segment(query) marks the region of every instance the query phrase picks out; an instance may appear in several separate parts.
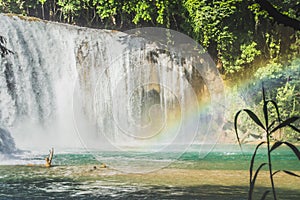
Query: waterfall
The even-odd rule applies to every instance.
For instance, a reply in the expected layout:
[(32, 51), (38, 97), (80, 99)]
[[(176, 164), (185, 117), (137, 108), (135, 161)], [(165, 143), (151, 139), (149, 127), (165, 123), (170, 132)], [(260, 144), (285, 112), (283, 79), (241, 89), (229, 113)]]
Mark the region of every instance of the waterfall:
[(59, 25), (51, 24), (48, 25), (44, 22), (38, 21), (34, 22), (22, 20), (17, 17), (10, 17), (1, 15), (0, 23), (1, 27), (1, 35), (7, 39), (7, 46), (15, 52), (14, 54), (1, 58), (0, 91), (0, 122), (3, 127), (10, 127), (16, 140), (16, 143), (26, 147), (38, 146), (43, 147), (48, 147), (52, 143), (56, 144), (72, 131), (67, 124), (72, 122), (71, 110), (68, 106), (71, 102), (69, 97), (72, 96), (73, 83), (76, 76), (76, 60), (74, 52), (75, 44), (74, 42), (76, 31), (71, 29), (68, 32), (68, 27)]
[[(57, 146), (70, 147), (83, 145), (97, 148), (106, 146), (121, 149), (138, 145), (150, 151), (158, 146), (172, 144), (191, 143), (196, 138), (206, 138), (210, 116), (201, 114), (197, 117), (190, 118), (199, 108), (199, 103), (205, 104), (210, 101), (214, 94), (207, 90), (214, 90), (206, 83), (210, 76), (207, 72), (194, 73), (193, 68), (193, 59), (188, 57), (165, 50), (156, 42), (140, 37), (116, 31), (92, 29), (38, 20), (29, 18), (25, 20), (15, 16), (0, 15), (0, 34), (7, 39), (7, 48), (15, 52), (0, 59), (0, 125), (11, 129), (18, 146), (26, 148)], [(198, 129), (200, 119), (200, 132)]]

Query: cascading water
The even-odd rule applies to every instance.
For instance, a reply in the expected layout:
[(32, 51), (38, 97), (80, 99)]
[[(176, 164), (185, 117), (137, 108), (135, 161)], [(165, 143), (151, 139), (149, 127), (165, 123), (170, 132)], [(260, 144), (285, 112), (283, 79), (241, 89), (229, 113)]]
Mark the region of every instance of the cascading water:
[(16, 148), (14, 140), (8, 130), (6, 130), (0, 127), (0, 155), (3, 154), (10, 154), (17, 153), (19, 150)]
[[(2, 126), (10, 127), (18, 145), (27, 148), (47, 146), (47, 147), (53, 143), (58, 145), (65, 135), (70, 135), (72, 129), (68, 126), (72, 121), (71, 109), (68, 106), (71, 101), (73, 83), (76, 76), (76, 64), (74, 50), (74, 34), (71, 29), (69, 34), (64, 34), (67, 30), (67, 26), (51, 25), (47, 25), (43, 22), (34, 22), (24, 21), (13, 17), (1, 16), (1, 33), (8, 41), (8, 47), (12, 49), (15, 53), (6, 57), (1, 59), (0, 90), (0, 122)], [(73, 141), (64, 140), (67, 143)]]
[[(199, 114), (199, 103), (207, 103), (207, 96), (213, 97), (214, 93), (208, 93), (207, 88), (211, 91), (216, 88), (208, 85), (209, 80), (222, 89), (221, 84), (211, 73), (215, 73), (208, 70), (198, 71), (193, 70), (194, 58), (189, 58), (182, 52), (178, 54), (170, 51), (154, 41), (120, 32), (104, 30), (97, 30), (41, 21), (33, 21), (32, 19), (22, 20), (18, 17), (0, 15), (1, 35), (7, 39), (7, 45), (14, 53), (1, 58), (0, 89), (0, 124), (5, 127), (9, 127), (13, 134), (19, 147), (32, 149), (40, 147), (47, 148), (51, 146), (72, 147), (81, 147), (80, 140), (87, 147), (104, 148), (115, 148), (119, 150), (127, 150), (132, 147), (140, 150), (145, 149), (150, 152), (158, 149), (175, 150), (170, 145), (189, 144), (199, 137), (202, 142), (206, 137), (209, 143), (215, 143), (216, 135), (208, 135), (209, 122), (214, 112)], [(182, 152), (186, 146), (182, 149), (176, 149)]]

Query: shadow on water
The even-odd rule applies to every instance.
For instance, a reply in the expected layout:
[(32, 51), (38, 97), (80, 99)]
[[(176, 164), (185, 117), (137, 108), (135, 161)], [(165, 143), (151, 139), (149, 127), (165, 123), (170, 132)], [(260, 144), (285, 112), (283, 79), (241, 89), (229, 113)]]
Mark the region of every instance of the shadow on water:
[[(167, 187), (163, 188), (159, 187), (155, 188), (151, 188), (151, 190), (145, 191), (140, 191), (136, 193), (130, 194), (127, 197), (131, 199), (134, 198), (138, 199), (143, 197), (147, 197), (147, 199), (191, 199), (224, 200), (226, 199), (231, 200), (235, 200), (247, 199), (247, 195), (248, 187), (242, 186), (234, 186), (212, 185), (200, 185), (202, 186), (184, 187)], [(286, 199), (284, 200), (293, 199), (299, 199), (300, 191), (279, 189), (278, 192), (279, 199)], [(267, 188), (263, 187), (256, 187), (258, 196), (256, 197), (260, 197)]]
[[(92, 171), (85, 169), (91, 167), (83, 166), (82, 168), (74, 167), (61, 167), (45, 168), (38, 166), (31, 167), (25, 166), (0, 166), (0, 200), (21, 199), (193, 199), (216, 200), (240, 200), (247, 199), (248, 185), (241, 185), (236, 181), (243, 177), (237, 177), (237, 179), (229, 179), (237, 185), (227, 185), (225, 180), (228, 175), (224, 174), (220, 178), (218, 174), (211, 174), (212, 184), (205, 184), (206, 178), (201, 181), (196, 185), (188, 185), (184, 186), (180, 185), (176, 185), (176, 177), (180, 172), (165, 170), (153, 174), (143, 175), (108, 175), (109, 170), (99, 169)], [(300, 194), (300, 190), (281, 188), (277, 188), (278, 195), (279, 199), (290, 200), (294, 200), (299, 199)], [(255, 199), (259, 199), (264, 192), (269, 188), (258, 185), (255, 189), (254, 194)], [(163, 183), (163, 179), (172, 179), (174, 184), (167, 183)], [(76, 171), (73, 172), (75, 176), (68, 174), (72, 170), (78, 170), (82, 173), (76, 175)], [(192, 173), (195, 178), (199, 180), (199, 175)], [(90, 176), (85, 178), (84, 169)], [(93, 173), (96, 173), (97, 177), (90, 177)], [(171, 176), (164, 176), (168, 172)], [(205, 171), (202, 173), (209, 173), (209, 171)], [(97, 173), (107, 173), (103, 175)], [(191, 182), (193, 180), (185, 178)], [(270, 195), (267, 199), (271, 199)], [(145, 177), (147, 181), (143, 180)], [(183, 171), (185, 174), (187, 171)]]
[[(111, 187), (110, 188), (106, 185), (91, 186), (87, 185), (88, 183), (77, 182), (66, 178), (49, 178), (42, 180), (31, 180), (26, 182), (25, 180), (19, 180), (4, 182), (0, 182), (0, 199), (70, 199), (193, 199), (216, 200), (240, 200), (247, 199), (247, 187), (243, 186), (207, 185), (188, 187), (177, 187), (155, 186), (149, 186), (145, 187), (122, 185)], [(300, 195), (300, 191), (292, 190), (278, 189), (278, 195), (279, 199), (290, 200), (298, 199)], [(255, 191), (258, 199), (264, 191), (268, 189), (264, 187), (257, 187)], [(268, 199), (272, 199), (270, 195)]]

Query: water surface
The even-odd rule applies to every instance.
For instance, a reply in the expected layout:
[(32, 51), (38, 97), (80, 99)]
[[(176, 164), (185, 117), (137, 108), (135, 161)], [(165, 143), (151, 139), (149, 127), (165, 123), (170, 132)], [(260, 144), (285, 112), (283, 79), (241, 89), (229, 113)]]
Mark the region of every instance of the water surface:
[[(0, 167), (0, 199), (112, 199), (247, 199), (247, 194), (249, 178), (249, 160), (254, 146), (248, 146), (244, 148), (244, 153), (234, 147), (223, 146), (219, 145), (205, 157), (199, 157), (199, 151), (194, 151), (196, 147), (183, 154), (179, 160), (164, 168), (148, 173), (129, 174), (110, 168), (100, 168), (100, 162), (124, 160), (129, 159), (131, 164), (136, 152), (88, 152), (81, 150), (74, 151), (56, 152), (53, 162), (54, 167), (47, 168), (37, 165), (42, 163), (46, 155), (29, 152), (19, 155), (10, 160), (2, 160)], [(299, 179), (279, 172), (275, 177), (275, 181), (280, 199), (300, 199), (300, 184)], [(299, 161), (288, 148), (283, 148), (279, 151), (274, 152), (273, 158), (274, 164), (274, 170), (284, 169), (300, 173)], [(264, 191), (270, 189), (267, 170), (260, 172), (257, 181), (255, 194), (258, 199)], [(164, 162), (167, 152), (163, 152), (164, 155), (156, 154), (156, 158), (150, 157), (142, 162), (149, 166), (154, 160)], [(264, 148), (258, 152), (256, 161), (257, 165), (266, 160)], [(26, 166), (32, 162), (37, 166)], [(98, 160), (94, 157), (96, 153)]]

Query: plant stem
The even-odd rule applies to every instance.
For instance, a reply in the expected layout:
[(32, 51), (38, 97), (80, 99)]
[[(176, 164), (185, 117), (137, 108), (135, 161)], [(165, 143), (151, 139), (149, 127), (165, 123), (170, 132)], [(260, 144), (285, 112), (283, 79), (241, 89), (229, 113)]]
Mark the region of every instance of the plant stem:
[(272, 187), (272, 191), (274, 199), (275, 200), (277, 200), (275, 188), (274, 183), (272, 171), (271, 155), (270, 148), (270, 140), (268, 130), (267, 132), (267, 143), (268, 157), (268, 161), (269, 169), (270, 179)]

